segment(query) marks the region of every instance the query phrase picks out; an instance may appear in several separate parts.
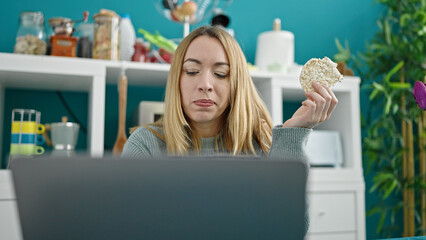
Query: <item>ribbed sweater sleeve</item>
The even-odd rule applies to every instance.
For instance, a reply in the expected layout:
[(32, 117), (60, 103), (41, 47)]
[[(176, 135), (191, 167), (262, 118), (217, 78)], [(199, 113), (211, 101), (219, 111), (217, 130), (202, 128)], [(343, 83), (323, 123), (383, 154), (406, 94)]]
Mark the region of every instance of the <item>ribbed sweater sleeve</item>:
[[(306, 179), (307, 180), (309, 172), (309, 163), (308, 158), (305, 152), (306, 145), (309, 135), (312, 131), (312, 129), (300, 128), (286, 128), (279, 126), (272, 128), (272, 143), (270, 151), (268, 157), (272, 158), (289, 159), (297, 159), (302, 161), (306, 164), (307, 168), (307, 172)], [(310, 221), (309, 216), (309, 201), (306, 196), (305, 226), (305, 236), (308, 231)]]
[[(125, 145), (121, 156), (127, 158), (140, 158), (152, 156), (160, 156), (166, 154), (166, 145), (164, 141), (159, 138), (153, 133), (148, 129), (144, 127), (139, 127), (131, 134), (127, 141)], [(156, 131), (159, 131), (159, 128), (155, 128)]]

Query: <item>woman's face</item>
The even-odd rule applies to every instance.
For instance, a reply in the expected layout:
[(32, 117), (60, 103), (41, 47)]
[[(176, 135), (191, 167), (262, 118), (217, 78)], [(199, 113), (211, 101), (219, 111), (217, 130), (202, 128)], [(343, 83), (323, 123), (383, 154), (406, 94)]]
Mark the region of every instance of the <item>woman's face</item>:
[(221, 117), (225, 110), (228, 106), (230, 101), (230, 89), (229, 74), (230, 68), (228, 59), (225, 50), (218, 39), (207, 36), (199, 36), (192, 41), (188, 48), (183, 61), (180, 83), (181, 100), (185, 114), (189, 117), (191, 123), (200, 126), (220, 127), (221, 121)]

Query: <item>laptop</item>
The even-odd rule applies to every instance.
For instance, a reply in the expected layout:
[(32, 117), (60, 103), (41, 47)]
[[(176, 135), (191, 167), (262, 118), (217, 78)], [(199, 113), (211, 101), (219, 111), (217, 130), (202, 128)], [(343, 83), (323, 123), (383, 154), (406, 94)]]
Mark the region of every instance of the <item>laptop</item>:
[(19, 214), (24, 240), (39, 239), (157, 239), (273, 239), (302, 240), (304, 236), (305, 199), (306, 187), (306, 165), (299, 160), (285, 160), (239, 157), (174, 157), (138, 159), (94, 158), (79, 156), (66, 159), (49, 158), (45, 159), (14, 159), (11, 166)]

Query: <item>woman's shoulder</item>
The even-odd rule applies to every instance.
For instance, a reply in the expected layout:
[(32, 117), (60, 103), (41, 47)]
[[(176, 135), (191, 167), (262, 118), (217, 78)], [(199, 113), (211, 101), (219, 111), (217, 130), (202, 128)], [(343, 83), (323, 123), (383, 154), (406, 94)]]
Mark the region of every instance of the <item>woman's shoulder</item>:
[(161, 126), (151, 125), (143, 125), (138, 127), (132, 132), (131, 137), (138, 138), (138, 139), (143, 138), (143, 139), (148, 138), (153, 139), (157, 138), (160, 140), (164, 141), (164, 136), (163, 129)]
[(158, 156), (164, 154), (166, 148), (166, 144), (165, 144), (163, 132), (161, 127), (149, 125), (145, 125), (139, 127), (134, 130), (128, 139), (124, 147), (123, 151), (122, 156), (127, 157), (133, 157), (135, 158), (147, 156)]

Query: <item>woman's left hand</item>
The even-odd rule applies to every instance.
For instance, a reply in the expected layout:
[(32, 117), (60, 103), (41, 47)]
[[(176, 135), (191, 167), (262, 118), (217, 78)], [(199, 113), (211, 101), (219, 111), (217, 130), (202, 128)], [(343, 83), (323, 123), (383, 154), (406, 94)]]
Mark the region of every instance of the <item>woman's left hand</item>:
[(305, 95), (308, 98), (302, 102), (302, 106), (294, 113), (292, 117), (283, 124), (283, 127), (291, 127), (312, 128), (329, 119), (338, 102), (337, 98), (331, 90), (327, 87), (313, 81), (312, 85), (315, 90), (314, 92), (306, 92)]

